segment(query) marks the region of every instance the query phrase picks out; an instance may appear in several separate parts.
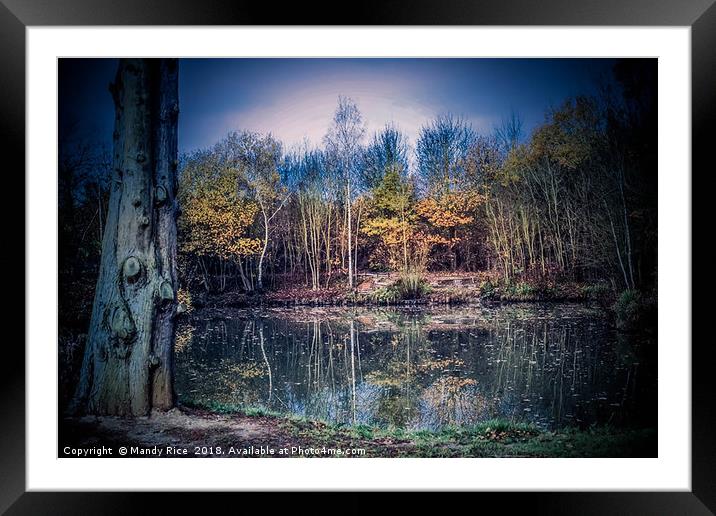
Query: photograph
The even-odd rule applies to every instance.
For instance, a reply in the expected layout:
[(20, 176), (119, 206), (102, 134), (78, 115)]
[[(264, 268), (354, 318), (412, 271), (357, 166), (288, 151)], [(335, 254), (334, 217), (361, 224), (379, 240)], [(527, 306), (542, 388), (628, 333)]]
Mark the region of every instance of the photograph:
[(57, 58), (57, 458), (538, 458), (658, 458), (658, 155), (657, 114), (659, 61), (656, 57), (512, 58), (460, 57)]

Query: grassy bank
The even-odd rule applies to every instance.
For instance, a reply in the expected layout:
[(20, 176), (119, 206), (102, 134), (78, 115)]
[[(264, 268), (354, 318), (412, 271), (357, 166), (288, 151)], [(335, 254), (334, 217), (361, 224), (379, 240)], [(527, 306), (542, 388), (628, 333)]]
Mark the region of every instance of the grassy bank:
[(657, 435), (655, 429), (620, 429), (609, 426), (594, 427), (586, 429), (568, 428), (557, 431), (542, 430), (531, 424), (497, 419), (488, 420), (475, 425), (462, 427), (447, 427), (440, 430), (407, 430), (399, 428), (385, 428), (363, 425), (341, 425), (294, 416), (281, 415), (261, 407), (238, 407), (216, 403), (207, 405), (192, 405), (189, 409), (245, 418), (268, 421), (300, 442), (308, 443), (312, 446), (339, 447), (358, 447), (366, 449), (366, 457), (644, 457), (657, 456)]

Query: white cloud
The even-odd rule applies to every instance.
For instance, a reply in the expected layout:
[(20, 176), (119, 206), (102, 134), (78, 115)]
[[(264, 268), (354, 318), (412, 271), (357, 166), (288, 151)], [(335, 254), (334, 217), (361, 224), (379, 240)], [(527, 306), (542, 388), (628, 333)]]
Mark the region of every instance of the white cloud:
[[(248, 130), (272, 134), (290, 148), (307, 140), (313, 146), (321, 145), (323, 137), (330, 125), (339, 95), (347, 96), (355, 100), (364, 118), (366, 126), (366, 140), (389, 123), (393, 123), (407, 135), (411, 146), (415, 145), (421, 127), (438, 114), (447, 110), (436, 102), (420, 99), (429, 99), (430, 95), (421, 90), (425, 87), (404, 77), (367, 77), (342, 75), (304, 79), (298, 83), (270, 88), (253, 107), (227, 112), (205, 120), (202, 132), (210, 142), (216, 141), (232, 130)], [(490, 128), (490, 119), (470, 115), (469, 119), (477, 129)]]

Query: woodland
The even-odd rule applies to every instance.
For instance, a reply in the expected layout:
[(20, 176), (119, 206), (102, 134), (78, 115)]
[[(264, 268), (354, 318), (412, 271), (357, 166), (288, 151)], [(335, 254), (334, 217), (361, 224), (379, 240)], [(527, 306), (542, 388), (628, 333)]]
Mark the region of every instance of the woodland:
[[(59, 304), (60, 408), (69, 418), (85, 414), (141, 416), (182, 405), (174, 386), (178, 326), (208, 310), (320, 307), (474, 305), (521, 302), (583, 302), (598, 307), (621, 333), (655, 327), (657, 276), (657, 118), (656, 65), (653, 60), (621, 59), (593, 94), (578, 95), (545, 109), (543, 123), (526, 133), (519, 112), (506, 113), (490, 131), (479, 131), (460, 113), (443, 113), (425, 121), (415, 141), (388, 119), (382, 129), (369, 134), (358, 101), (340, 95), (321, 143), (289, 147), (269, 133), (259, 133), (237, 127), (211, 146), (180, 154), (177, 145), (179, 63), (170, 59), (122, 59), (110, 89), (115, 105), (115, 126), (111, 150), (73, 137), (71, 131), (61, 135), (59, 159)], [(357, 323), (350, 319), (350, 350), (359, 345)], [(264, 350), (263, 325), (260, 345), (272, 390), (271, 366)], [(507, 425), (519, 435), (525, 428)], [(355, 370), (352, 395), (355, 411)]]
[[(370, 291), (370, 279), (387, 274), (400, 288), (393, 292), (381, 292), (388, 301), (419, 297), (428, 287), (426, 280), (431, 273), (474, 274), (485, 295), (501, 287), (504, 296), (549, 297), (561, 285), (576, 283), (589, 287), (581, 294), (617, 296), (624, 292), (651, 294), (656, 284), (656, 115), (655, 66), (647, 60), (622, 60), (596, 96), (578, 96), (546, 110), (543, 125), (524, 135), (519, 114), (509, 112), (490, 134), (478, 133), (462, 116), (447, 113), (426, 122), (415, 142), (389, 121), (378, 133), (367, 135), (359, 104), (342, 96), (320, 147), (287, 148), (271, 135), (236, 129), (216, 144), (178, 157), (178, 265), (181, 296), (198, 299), (226, 293), (248, 294), (244, 301), (284, 289), (289, 296), (321, 300), (320, 291), (329, 291), (332, 300), (348, 301), (361, 283)], [(60, 274), (66, 285), (83, 279), (97, 270), (106, 218), (112, 164), (109, 151), (101, 152), (84, 143), (70, 140), (60, 147)]]

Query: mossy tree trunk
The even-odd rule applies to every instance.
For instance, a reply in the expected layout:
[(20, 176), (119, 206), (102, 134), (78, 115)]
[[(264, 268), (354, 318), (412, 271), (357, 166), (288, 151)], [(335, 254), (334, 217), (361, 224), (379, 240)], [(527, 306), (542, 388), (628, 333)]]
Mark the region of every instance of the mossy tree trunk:
[(71, 407), (71, 412), (113, 415), (147, 415), (153, 408), (166, 409), (174, 406), (173, 369), (174, 319), (176, 312), (176, 218), (178, 210), (176, 195), (178, 92), (178, 65), (176, 59), (121, 59), (115, 81), (110, 87), (115, 104), (114, 154), (110, 197), (102, 246), (102, 257), (80, 380)]

